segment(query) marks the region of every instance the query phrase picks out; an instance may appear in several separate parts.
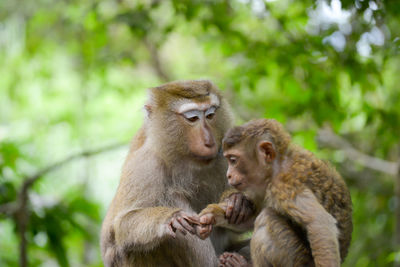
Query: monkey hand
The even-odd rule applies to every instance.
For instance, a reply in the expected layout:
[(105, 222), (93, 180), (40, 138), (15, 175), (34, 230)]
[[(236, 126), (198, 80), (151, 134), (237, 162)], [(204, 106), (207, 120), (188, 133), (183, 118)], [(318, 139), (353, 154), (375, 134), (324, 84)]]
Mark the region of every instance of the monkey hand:
[(167, 223), (167, 233), (174, 238), (176, 238), (176, 233), (179, 232), (183, 234), (185, 236), (188, 232), (192, 234), (196, 234), (196, 225), (199, 225), (199, 219), (197, 215), (195, 215), (189, 214), (183, 211), (179, 211), (175, 213), (174, 213)]
[(251, 267), (251, 264), (247, 262), (247, 260), (241, 255), (237, 253), (224, 252), (224, 253), (220, 255), (219, 259), (219, 263), (218, 266), (221, 267), (229, 266), (230, 267)]
[(213, 213), (205, 213), (201, 212), (200, 216), (199, 214), (199, 219), (200, 225), (196, 226), (196, 234), (199, 238), (204, 240), (205, 239), (211, 234), (213, 226), (216, 222), (215, 218)]
[(199, 238), (203, 240), (207, 238), (211, 234), (212, 230), (212, 226), (211, 224), (209, 225), (200, 225), (196, 226), (196, 234)]
[(225, 213), (225, 217), (231, 225), (232, 224), (240, 224), (247, 221), (254, 213), (254, 207), (253, 203), (246, 198), (242, 193), (239, 192), (231, 194), (227, 199), (225, 199), (226, 204)]

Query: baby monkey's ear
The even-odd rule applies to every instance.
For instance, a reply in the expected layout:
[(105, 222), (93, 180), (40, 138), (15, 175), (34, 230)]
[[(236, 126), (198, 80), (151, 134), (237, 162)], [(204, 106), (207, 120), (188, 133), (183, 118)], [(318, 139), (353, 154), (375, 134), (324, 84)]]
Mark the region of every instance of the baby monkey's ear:
[(276, 152), (271, 142), (265, 140), (258, 143), (258, 149), (260, 154), (261, 152), (261, 155), (265, 160), (267, 163), (271, 163), (275, 158), (276, 156)]

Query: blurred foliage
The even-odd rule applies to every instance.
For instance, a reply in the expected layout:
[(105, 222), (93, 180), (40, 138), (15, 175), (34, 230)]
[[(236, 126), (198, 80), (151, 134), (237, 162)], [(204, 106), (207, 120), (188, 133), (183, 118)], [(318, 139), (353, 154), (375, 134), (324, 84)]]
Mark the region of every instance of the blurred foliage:
[[(127, 142), (141, 124), (141, 110), (145, 97), (145, 89), (169, 80), (209, 78), (222, 88), (233, 106), (239, 122), (256, 117), (274, 117), (287, 125), (295, 141), (336, 164), (351, 187), (354, 209), (354, 230), (352, 246), (344, 266), (390, 266), (400, 255), (394, 244), (394, 178), (348, 161), (340, 152), (319, 148), (314, 136), (321, 127), (329, 125), (338, 134), (345, 137), (355, 148), (370, 155), (390, 161), (399, 161), (400, 104), (400, 55), (400, 5), (394, 1), (340, 0), (327, 1), (197, 0), (134, 1), (120, 0), (55, 1), (51, 0), (0, 1), (0, 204), (11, 203), (16, 200), (24, 179), (68, 155), (117, 141)], [(98, 243), (100, 224), (118, 182), (118, 174), (126, 149), (94, 157), (85, 157), (41, 176), (29, 192), (28, 253), (30, 266), (102, 266)], [(18, 264), (18, 240), (14, 216), (0, 213), (0, 266), (14, 266)], [(346, 171), (350, 164), (354, 172)]]

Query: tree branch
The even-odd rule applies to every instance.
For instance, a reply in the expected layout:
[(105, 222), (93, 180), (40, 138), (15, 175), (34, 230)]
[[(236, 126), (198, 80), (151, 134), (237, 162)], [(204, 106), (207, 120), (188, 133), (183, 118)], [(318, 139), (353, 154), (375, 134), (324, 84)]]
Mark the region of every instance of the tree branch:
[(114, 144), (108, 145), (107, 146), (95, 149), (83, 151), (79, 153), (70, 156), (53, 164), (46, 167), (34, 174), (26, 178), (23, 186), (28, 187), (32, 186), (34, 182), (40, 178), (40, 177), (49, 172), (53, 171), (70, 162), (76, 159), (83, 157), (88, 157), (119, 148), (126, 145), (126, 143), (118, 143)]
[(359, 151), (352, 146), (348, 141), (341, 137), (335, 134), (329, 127), (325, 127), (320, 130), (317, 137), (318, 143), (322, 146), (334, 148), (342, 150), (345, 154), (347, 158), (351, 159), (368, 168), (388, 174), (392, 176), (396, 176), (398, 174), (399, 166), (398, 162), (393, 162), (370, 156), (364, 153)]
[(153, 42), (152, 43), (146, 35), (144, 38), (144, 43), (146, 47), (149, 51), (151, 56), (151, 63), (157, 74), (160, 79), (165, 82), (171, 81), (171, 77), (170, 76), (164, 69), (161, 62), (157, 47), (155, 46)]
[(19, 196), (17, 201), (13, 202), (6, 203), (0, 206), (0, 213), (8, 214), (10, 215), (15, 214), (18, 209), (20, 208), (20, 204), (21, 194), (23, 194), (40, 178), (44, 175), (59, 168), (68, 163), (76, 159), (83, 157), (88, 157), (119, 148), (126, 145), (126, 143), (118, 143), (114, 144), (108, 145), (107, 146), (95, 149), (83, 151), (76, 154), (70, 156), (64, 159), (50, 165), (44, 168), (29, 176), (25, 176), (24, 181), (19, 192)]

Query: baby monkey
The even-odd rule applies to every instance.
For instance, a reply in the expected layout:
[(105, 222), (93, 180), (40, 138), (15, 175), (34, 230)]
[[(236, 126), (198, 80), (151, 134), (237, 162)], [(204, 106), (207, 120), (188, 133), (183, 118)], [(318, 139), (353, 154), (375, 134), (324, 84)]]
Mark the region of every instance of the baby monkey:
[[(339, 266), (347, 254), (351, 239), (352, 227), (352, 206), (350, 194), (341, 176), (327, 163), (317, 158), (310, 152), (291, 143), (291, 138), (280, 123), (272, 119), (257, 119), (228, 131), (223, 140), (224, 155), (229, 163), (227, 177), (230, 185), (241, 191), (254, 203), (256, 214), (253, 218), (254, 222), (254, 229), (250, 244), (251, 263), (239, 254), (226, 252), (220, 256), (219, 262), (220, 266), (313, 266), (334, 267)], [(228, 225), (225, 215), (226, 203), (222, 202), (218, 204), (210, 204), (199, 214), (201, 226), (198, 230), (199, 237), (205, 238), (211, 233), (213, 225)]]

